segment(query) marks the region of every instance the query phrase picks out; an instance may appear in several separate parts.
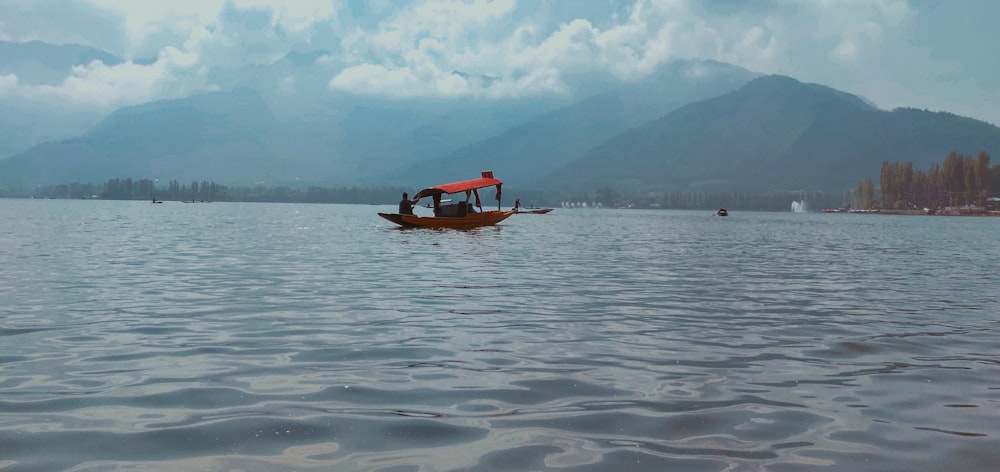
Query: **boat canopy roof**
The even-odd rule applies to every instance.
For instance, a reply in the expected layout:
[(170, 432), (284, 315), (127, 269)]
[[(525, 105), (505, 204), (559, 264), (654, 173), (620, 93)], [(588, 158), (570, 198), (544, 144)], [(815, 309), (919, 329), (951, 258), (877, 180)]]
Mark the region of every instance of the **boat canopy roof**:
[(480, 178), (438, 185), (422, 189), (414, 197), (418, 199), (434, 195), (451, 194), (470, 191), (488, 187), (496, 186), (499, 194), (502, 183), (502, 181), (493, 177), (492, 171), (483, 171)]

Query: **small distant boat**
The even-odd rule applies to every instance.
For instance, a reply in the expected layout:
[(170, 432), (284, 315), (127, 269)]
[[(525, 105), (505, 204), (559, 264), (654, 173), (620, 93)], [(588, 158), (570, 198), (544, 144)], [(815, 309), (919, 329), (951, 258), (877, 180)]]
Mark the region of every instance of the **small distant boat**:
[(545, 214), (551, 212), (553, 208), (522, 208), (520, 205), (520, 200), (518, 197), (515, 201), (514, 209), (516, 213), (523, 214)]
[(540, 208), (538, 209), (517, 209), (517, 214), (545, 214), (550, 212), (554, 209), (550, 208)]
[[(483, 171), (480, 178), (428, 187), (419, 191), (414, 197), (413, 203), (425, 197), (432, 197), (434, 216), (421, 216), (413, 214), (387, 213), (379, 212), (380, 217), (404, 227), (431, 228), (448, 228), (463, 229), (494, 225), (515, 214), (517, 210), (497, 210), (483, 211), (478, 190), (490, 187), (496, 187), (496, 200), (500, 200), (502, 181), (493, 177), (492, 171)], [(457, 197), (442, 200), (442, 195), (464, 194), (464, 199)], [(469, 200), (474, 196), (474, 203)], [(454, 202), (446, 204), (442, 202)]]
[(162, 204), (163, 202), (164, 201), (155, 200), (157, 199), (152, 199), (151, 203), (156, 204)]
[(728, 211), (724, 208), (720, 208), (716, 213), (717, 216), (728, 216)]

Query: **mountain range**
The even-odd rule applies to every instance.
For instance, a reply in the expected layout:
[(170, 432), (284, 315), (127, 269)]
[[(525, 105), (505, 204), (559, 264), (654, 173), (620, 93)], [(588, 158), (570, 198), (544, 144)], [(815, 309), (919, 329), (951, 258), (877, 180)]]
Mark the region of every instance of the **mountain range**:
[(616, 188), (758, 192), (804, 190), (843, 191), (867, 176), (877, 181), (882, 161), (912, 161), (917, 168), (928, 169), (934, 162), (941, 163), (950, 150), (975, 156), (980, 150), (1000, 150), (1000, 127), (947, 113), (912, 109), (879, 110), (858, 97), (817, 84), (806, 84), (782, 75), (755, 78), (737, 91), (682, 107), (669, 114), (616, 136), (545, 177), (545, 186), (572, 188), (607, 185)]
[[(247, 70), (217, 72), (213, 79), (224, 90), (123, 107), (99, 119), (84, 112), (68, 113), (73, 119), (45, 119), (53, 111), (12, 96), (0, 96), (0, 158), (0, 185), (26, 187), (129, 177), (179, 181), (210, 180), (230, 185), (420, 186), (473, 177), (486, 168), (518, 188), (555, 188), (571, 191), (606, 186), (623, 192), (681, 190), (760, 192), (808, 189), (844, 191), (866, 176), (876, 177), (882, 161), (907, 160), (922, 168), (939, 161), (951, 150), (969, 154), (1000, 149), (1000, 129), (987, 123), (946, 113), (911, 109), (879, 110), (861, 97), (782, 76), (762, 76), (731, 65), (709, 61), (679, 61), (665, 65), (639, 82), (624, 83), (605, 77), (581, 77), (566, 95), (503, 100), (388, 100), (326, 91), (324, 76), (314, 65), (323, 52), (293, 53), (270, 65)], [(0, 75), (15, 74), (20, 79), (45, 84), (81, 61), (122, 61), (110, 55), (84, 47), (0, 43)], [(297, 94), (280, 90), (281, 77), (299, 76)]]

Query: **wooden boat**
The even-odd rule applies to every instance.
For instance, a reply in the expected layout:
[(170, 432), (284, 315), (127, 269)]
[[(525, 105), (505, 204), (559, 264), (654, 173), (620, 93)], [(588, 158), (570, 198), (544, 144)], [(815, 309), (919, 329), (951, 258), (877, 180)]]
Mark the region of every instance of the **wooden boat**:
[[(414, 214), (387, 213), (379, 212), (378, 215), (387, 220), (404, 227), (447, 228), (463, 229), (494, 225), (515, 214), (517, 210), (497, 210), (483, 211), (478, 190), (490, 187), (496, 187), (496, 200), (500, 201), (502, 182), (494, 177), (491, 171), (483, 171), (480, 178), (428, 187), (419, 191), (414, 197), (414, 204), (422, 198), (432, 197), (434, 216), (422, 216)], [(443, 195), (464, 194), (464, 199), (456, 197), (442, 200)], [(474, 196), (474, 203), (469, 200)]]

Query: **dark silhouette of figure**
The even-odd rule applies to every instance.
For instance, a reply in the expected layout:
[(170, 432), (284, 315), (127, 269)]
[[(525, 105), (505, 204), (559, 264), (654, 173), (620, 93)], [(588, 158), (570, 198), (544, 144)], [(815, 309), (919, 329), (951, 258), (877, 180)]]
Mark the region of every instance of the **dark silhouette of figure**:
[(399, 203), (398, 213), (401, 214), (412, 215), (413, 213), (412, 209), (417, 200), (410, 200), (407, 193), (403, 191), (402, 199)]

